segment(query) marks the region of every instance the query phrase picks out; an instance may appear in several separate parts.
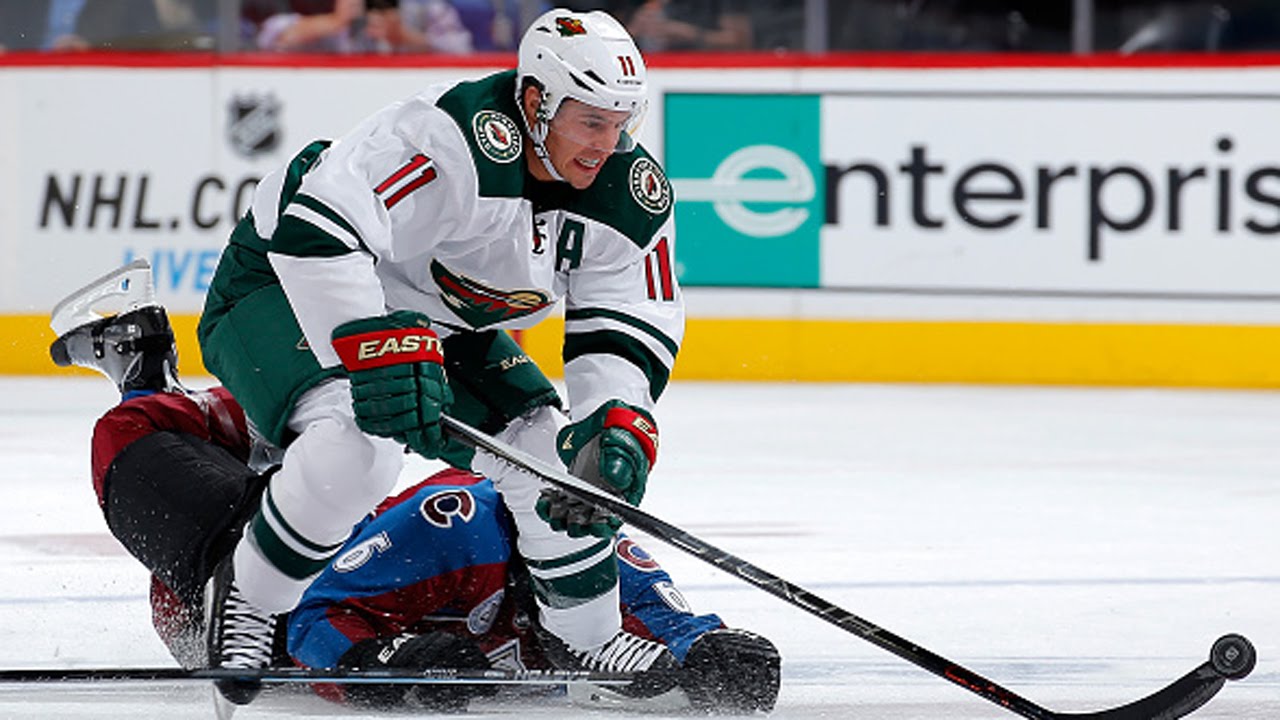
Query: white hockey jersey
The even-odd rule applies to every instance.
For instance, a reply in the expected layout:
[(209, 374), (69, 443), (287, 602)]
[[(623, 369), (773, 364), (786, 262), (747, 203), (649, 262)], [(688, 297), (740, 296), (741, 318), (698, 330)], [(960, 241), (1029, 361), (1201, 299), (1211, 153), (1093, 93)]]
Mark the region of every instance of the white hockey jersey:
[(476, 81), (433, 87), (379, 112), (327, 147), (314, 144), (288, 167), (266, 177), (258, 186), (251, 211), (256, 234), (316, 357), (326, 367), (340, 363), (330, 343), (331, 331), (341, 323), (398, 309), (416, 310), (429, 316), (442, 336), (459, 331), (526, 328), (545, 318), (559, 299), (565, 298), (565, 373), (572, 419), (577, 420), (611, 397), (651, 410), (667, 382), (684, 330), (683, 302), (674, 271), (675, 234), (672, 191), (660, 166), (642, 149), (610, 157), (590, 188), (579, 192), (566, 183), (536, 181), (526, 167), (512, 70)]

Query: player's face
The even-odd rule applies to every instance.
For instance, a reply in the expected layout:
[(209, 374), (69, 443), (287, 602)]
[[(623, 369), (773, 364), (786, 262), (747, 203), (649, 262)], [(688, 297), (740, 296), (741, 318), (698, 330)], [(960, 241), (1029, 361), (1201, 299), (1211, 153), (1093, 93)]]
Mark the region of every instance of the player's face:
[(548, 135), (545, 144), (551, 162), (562, 177), (577, 189), (585, 189), (593, 183), (603, 165), (618, 145), (620, 136), (630, 118), (629, 112), (600, 109), (570, 98), (563, 102), (550, 122)]

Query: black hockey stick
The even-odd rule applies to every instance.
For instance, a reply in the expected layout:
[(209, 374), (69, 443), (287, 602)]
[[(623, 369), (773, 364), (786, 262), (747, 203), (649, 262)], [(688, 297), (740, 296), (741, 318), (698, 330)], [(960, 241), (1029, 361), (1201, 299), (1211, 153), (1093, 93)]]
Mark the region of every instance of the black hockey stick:
[(1153, 694), (1123, 706), (1092, 713), (1064, 713), (1051, 711), (972, 671), (845, 610), (800, 587), (708, 543), (565, 472), (448, 416), (443, 418), (446, 433), (466, 444), (486, 452), (575, 496), (610, 511), (629, 524), (830, 623), (1021, 716), (1034, 719), (1129, 720), (1172, 720), (1189, 714), (1211, 699), (1228, 679), (1240, 679), (1249, 674), (1256, 662), (1256, 651), (1243, 635), (1227, 635), (1214, 642), (1209, 660), (1186, 675)]
[(188, 670), (174, 667), (135, 667), (127, 668), (43, 669), (0, 669), (0, 682), (225, 680), (230, 681), (260, 682), (266, 684), (309, 683), (336, 684), (415, 684), (514, 685), (520, 686), (589, 683), (595, 685), (625, 685), (632, 681), (631, 675), (582, 671), (528, 670), (524, 671), (432, 669), (421, 670), (396, 668), (355, 670), (295, 668), (256, 669), (218, 668)]

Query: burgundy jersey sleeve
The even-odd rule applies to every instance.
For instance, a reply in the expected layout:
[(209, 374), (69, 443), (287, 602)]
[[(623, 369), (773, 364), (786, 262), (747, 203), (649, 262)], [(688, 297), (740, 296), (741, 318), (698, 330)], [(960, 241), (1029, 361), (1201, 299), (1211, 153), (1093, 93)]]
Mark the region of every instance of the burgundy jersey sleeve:
[(103, 481), (115, 457), (131, 443), (154, 432), (165, 431), (187, 433), (221, 446), (239, 459), (247, 461), (249, 457), (250, 439), (244, 412), (228, 391), (220, 386), (207, 390), (184, 393), (156, 393), (126, 400), (105, 413), (95, 424), (91, 444), (91, 469), (93, 486), (101, 508), (103, 501)]

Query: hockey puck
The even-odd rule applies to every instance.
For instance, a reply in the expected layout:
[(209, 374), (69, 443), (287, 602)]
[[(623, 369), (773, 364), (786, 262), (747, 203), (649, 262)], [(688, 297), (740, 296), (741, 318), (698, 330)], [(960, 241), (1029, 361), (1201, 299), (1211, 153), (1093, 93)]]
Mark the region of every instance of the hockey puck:
[(1210, 657), (1210, 662), (1215, 672), (1228, 680), (1238, 680), (1247, 676), (1254, 669), (1257, 657), (1255, 649), (1251, 642), (1241, 635), (1237, 634), (1228, 634), (1218, 639), (1211, 648)]

